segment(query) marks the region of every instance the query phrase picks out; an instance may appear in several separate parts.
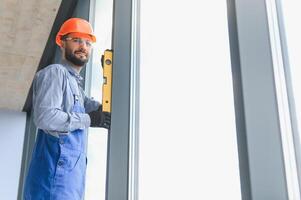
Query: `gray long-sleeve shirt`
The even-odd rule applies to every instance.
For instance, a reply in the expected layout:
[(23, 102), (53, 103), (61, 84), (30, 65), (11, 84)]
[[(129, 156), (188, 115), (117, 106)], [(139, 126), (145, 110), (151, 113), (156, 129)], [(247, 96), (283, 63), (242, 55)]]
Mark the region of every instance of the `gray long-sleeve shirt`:
[[(72, 67), (65, 62), (61, 64), (52, 64), (41, 70), (36, 75), (33, 84), (33, 106), (34, 122), (37, 127), (52, 135), (58, 137), (59, 134), (67, 134), (71, 131), (78, 129), (84, 129), (90, 127), (90, 117), (87, 113), (99, 109), (100, 103), (87, 97), (80, 85), (82, 78)], [(81, 106), (85, 107), (86, 113), (80, 113), (72, 112), (72, 108), (74, 104), (74, 97), (71, 87), (79, 98)]]

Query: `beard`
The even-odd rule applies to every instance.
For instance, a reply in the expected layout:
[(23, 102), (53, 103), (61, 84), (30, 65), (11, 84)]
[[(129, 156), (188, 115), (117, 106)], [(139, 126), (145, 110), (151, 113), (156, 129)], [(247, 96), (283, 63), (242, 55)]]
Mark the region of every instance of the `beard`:
[[(88, 61), (89, 57), (87, 53), (83, 50), (80, 49), (73, 52), (72, 53), (71, 49), (67, 48), (65, 50), (65, 56), (66, 60), (67, 60), (73, 64), (77, 66), (84, 66)], [(75, 53), (79, 53), (80, 52), (84, 53), (86, 54), (86, 58), (82, 58), (80, 55), (80, 57), (76, 57)]]

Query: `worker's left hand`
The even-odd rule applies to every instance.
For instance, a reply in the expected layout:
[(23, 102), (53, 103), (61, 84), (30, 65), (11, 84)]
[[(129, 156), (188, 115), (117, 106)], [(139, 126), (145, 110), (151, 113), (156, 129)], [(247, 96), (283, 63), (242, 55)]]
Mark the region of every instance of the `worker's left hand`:
[(102, 106), (100, 106), (98, 110), (88, 113), (90, 117), (91, 121), (91, 123), (90, 127), (102, 127), (108, 129), (110, 129), (111, 119), (111, 114), (108, 112), (102, 112)]

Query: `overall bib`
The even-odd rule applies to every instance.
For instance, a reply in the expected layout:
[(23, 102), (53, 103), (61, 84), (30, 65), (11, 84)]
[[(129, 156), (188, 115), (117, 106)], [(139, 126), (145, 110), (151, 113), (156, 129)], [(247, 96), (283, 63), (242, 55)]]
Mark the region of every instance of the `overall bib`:
[[(43, 130), (39, 129), (35, 146), (32, 157), (27, 178), (25, 183), (24, 194), (24, 200), (82, 200), (85, 186), (85, 179), (87, 159), (86, 158), (86, 146), (87, 142), (86, 131), (79, 129), (75, 130), (65, 135), (59, 135), (59, 138), (46, 133)], [(74, 98), (74, 104), (72, 110), (74, 112), (85, 113), (85, 108), (80, 105), (78, 98), (78, 93), (75, 93), (72, 87), (71, 88)]]

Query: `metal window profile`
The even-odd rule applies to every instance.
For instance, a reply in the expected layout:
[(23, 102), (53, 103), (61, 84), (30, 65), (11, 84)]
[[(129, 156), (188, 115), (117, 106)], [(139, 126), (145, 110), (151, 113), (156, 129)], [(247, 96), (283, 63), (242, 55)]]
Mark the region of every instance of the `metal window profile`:
[(139, 13), (140, 9), (139, 0), (132, 0), (132, 21), (131, 25), (132, 29), (131, 46), (131, 84), (130, 82), (131, 87), (130, 92), (130, 123), (129, 154), (129, 179), (128, 200), (138, 200), (138, 164), (139, 148), (138, 150), (139, 142), (139, 50), (139, 46), (140, 42), (139, 37)]
[(266, 6), (269, 25), (270, 39), (272, 54), (274, 71), (275, 83), (279, 115), (279, 120), (281, 132), (282, 145), (286, 176), (287, 183), (287, 187), (289, 199), (300, 199), (299, 182), (298, 180), (297, 169), (294, 145), (294, 141), (292, 129), (292, 125), (289, 106), (287, 89), (286, 88), (286, 82), (282, 52), (281, 45), (279, 26), (277, 14), (276, 4), (275, 0), (266, 0)]
[[(131, 195), (135, 196), (132, 190), (129, 192), (129, 184), (133, 185), (134, 178), (132, 178), (134, 171), (132, 171), (134, 162), (130, 162), (130, 148), (132, 148), (135, 141), (131, 140), (132, 135), (130, 132), (136, 130), (136, 126), (132, 120), (136, 120), (136, 117), (132, 114), (138, 110), (133, 110), (136, 105), (133, 98), (132, 94), (136, 94), (133, 89), (131, 84), (133, 73), (132, 69), (134, 61), (131, 59), (134, 54), (132, 47), (134, 39), (132, 33), (132, 18), (133, 0), (115, 0), (113, 8), (113, 57), (112, 92), (112, 102), (111, 123), (111, 127), (108, 140), (107, 178), (106, 187), (106, 200), (127, 200)], [(131, 178), (131, 183), (129, 182)]]
[(293, 136), (295, 153), (295, 156), (297, 168), (297, 174), (299, 185), (299, 194), (300, 196), (301, 187), (300, 183), (301, 181), (301, 156), (300, 135), (300, 130), (298, 130), (298, 126), (295, 103), (294, 98), (292, 82), (291, 75), (290, 66), (286, 36), (284, 24), (283, 14), (282, 9), (281, 0), (275, 0), (276, 13), (277, 15), (279, 31), (279, 40), (280, 38), (282, 57), (284, 74), (286, 83), (286, 87), (288, 99), (289, 112), (290, 116), (292, 132)]
[(241, 74), (240, 61), (239, 45), (238, 38), (237, 21), (235, 4), (233, 0), (228, 0), (227, 5), (228, 25), (229, 33), (230, 51), (231, 59), (232, 77), (234, 94), (235, 114), (237, 140), (237, 142), (239, 161), (240, 182), (241, 186), (241, 196), (243, 200), (252, 199), (250, 181), (249, 157), (248, 156), (247, 140), (245, 120), (245, 114), (243, 98), (242, 78)]
[[(228, 7), (232, 8), (233, 17), (228, 20), (234, 20), (229, 22), (231, 56), (234, 81), (234, 90), (238, 89), (240, 93), (235, 92), (236, 99), (235, 104), (236, 113), (244, 117), (237, 121), (238, 142), (245, 142), (245, 146), (239, 145), (240, 171), (246, 173), (246, 179), (241, 172), (242, 194), (242, 199), (248, 199), (265, 200), (269, 199), (278, 200), (286, 200), (290, 198), (291, 193), (287, 187), (287, 174), (285, 170), (286, 165), (284, 161), (282, 134), (283, 124), (280, 123), (279, 116), (277, 93), (277, 89), (275, 83), (275, 79), (273, 57), (273, 51), (271, 48), (268, 15), (265, 1), (259, 0), (228, 0)], [(233, 35), (234, 31), (230, 27), (236, 29), (237, 36)], [(241, 157), (247, 157), (242, 160)]]

